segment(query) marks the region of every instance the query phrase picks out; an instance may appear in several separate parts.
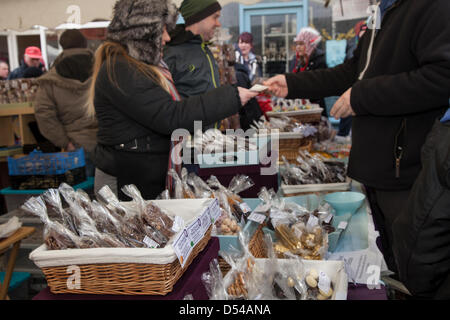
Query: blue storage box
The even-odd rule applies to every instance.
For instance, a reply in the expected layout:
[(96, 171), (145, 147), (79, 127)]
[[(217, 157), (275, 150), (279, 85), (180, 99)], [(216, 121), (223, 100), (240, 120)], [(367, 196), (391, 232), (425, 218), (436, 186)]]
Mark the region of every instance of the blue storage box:
[(45, 153), (36, 150), (32, 152), (27, 156), (16, 159), (8, 157), (8, 170), (10, 176), (25, 175), (54, 175), (63, 174), (67, 171), (86, 166), (85, 165), (85, 157), (83, 148), (81, 148), (73, 152), (49, 153)]
[(44, 153), (40, 151), (33, 151), (27, 156), (16, 159), (8, 157), (8, 168), (11, 186), (16, 190), (28, 190), (41, 189), (58, 188), (61, 183), (66, 183), (73, 186), (81, 183), (86, 180), (86, 174), (84, 150), (81, 148), (73, 152), (49, 153)]

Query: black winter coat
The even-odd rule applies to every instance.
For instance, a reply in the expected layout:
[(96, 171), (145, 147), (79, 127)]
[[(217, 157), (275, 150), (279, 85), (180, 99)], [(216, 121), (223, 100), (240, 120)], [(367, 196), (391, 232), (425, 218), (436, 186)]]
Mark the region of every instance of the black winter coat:
[(450, 299), (450, 122), (444, 123), (436, 122), (432, 131), (428, 137), (422, 151), (422, 162), (423, 168), (413, 187), (406, 207), (394, 222), (393, 227), (393, 250), (397, 264), (400, 278), (413, 295), (424, 298)]
[(25, 78), (36, 78), (44, 74), (45, 67), (41, 62), (40, 66), (38, 68), (34, 67), (30, 67), (28, 65), (27, 66), (23, 60), (19, 68), (17, 68), (10, 72), (10, 73), (7, 79), (10, 80)]
[[(172, 96), (161, 87), (134, 69), (122, 58), (118, 58), (114, 67), (118, 87), (109, 80), (105, 63), (101, 68), (96, 82), (94, 103), (99, 126), (98, 135), (98, 142), (99, 146), (96, 151), (97, 164), (99, 169), (117, 177), (119, 190), (125, 184), (135, 184), (146, 199), (153, 199), (164, 190), (169, 156), (171, 135), (174, 130), (181, 128), (193, 132), (195, 120), (203, 121), (204, 126), (238, 113), (240, 106), (240, 100), (237, 89), (231, 86), (225, 86), (200, 96), (195, 96), (179, 102), (173, 101)], [(135, 143), (134, 139), (138, 139), (138, 149), (133, 148)], [(125, 148), (120, 148), (121, 144), (125, 144)], [(104, 162), (97, 157), (103, 157)]]
[(411, 188), (421, 169), (420, 158), (420, 150), (436, 118), (440, 118), (447, 109), (450, 92), (450, 0), (398, 0), (386, 13), (375, 38), (370, 65), (362, 80), (357, 80), (366, 63), (372, 30), (367, 31), (360, 41), (352, 59), (334, 68), (286, 75), (289, 92), (288, 98), (317, 98), (342, 95), (347, 89), (352, 88), (351, 104), (356, 114), (352, 124), (352, 149), (350, 155), (348, 172), (349, 176), (370, 187), (385, 190), (406, 190)]

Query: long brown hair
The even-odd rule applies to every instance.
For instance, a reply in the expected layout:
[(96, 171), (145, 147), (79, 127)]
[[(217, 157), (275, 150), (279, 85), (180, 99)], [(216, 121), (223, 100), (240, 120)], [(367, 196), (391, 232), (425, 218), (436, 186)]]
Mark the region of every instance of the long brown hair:
[(110, 41), (106, 41), (96, 50), (93, 71), (92, 81), (90, 91), (88, 114), (93, 117), (95, 113), (94, 99), (95, 95), (95, 86), (98, 75), (103, 63), (106, 63), (108, 78), (120, 91), (121, 89), (118, 84), (115, 76), (114, 67), (117, 57), (121, 57), (125, 58), (129, 65), (149, 78), (159, 85), (169, 93), (169, 89), (166, 80), (159, 70), (157, 66), (149, 65), (130, 56), (125, 48), (121, 44)]

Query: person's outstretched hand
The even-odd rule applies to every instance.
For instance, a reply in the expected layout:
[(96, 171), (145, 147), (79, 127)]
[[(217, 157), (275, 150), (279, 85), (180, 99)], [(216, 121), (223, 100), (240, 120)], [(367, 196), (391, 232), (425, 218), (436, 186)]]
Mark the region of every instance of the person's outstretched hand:
[(239, 94), (242, 106), (246, 105), (250, 99), (251, 99), (255, 97), (260, 93), (252, 91), (241, 87), (238, 87)]
[(350, 88), (338, 99), (332, 108), (330, 112), (331, 117), (332, 116), (337, 120), (341, 118), (345, 118), (351, 115), (354, 116), (356, 115), (353, 110), (351, 104), (351, 92), (352, 88)]
[(288, 94), (288, 89), (285, 75), (278, 75), (276, 76), (271, 78), (262, 83), (269, 88), (269, 92), (273, 95), (277, 97), (285, 98)]

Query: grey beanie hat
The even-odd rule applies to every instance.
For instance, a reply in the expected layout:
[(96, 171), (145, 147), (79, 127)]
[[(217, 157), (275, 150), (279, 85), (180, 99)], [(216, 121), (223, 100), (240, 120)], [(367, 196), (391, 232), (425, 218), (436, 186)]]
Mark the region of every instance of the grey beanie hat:
[(163, 29), (165, 25), (168, 31), (175, 27), (178, 16), (178, 11), (175, 5), (169, 0), (118, 0), (114, 7), (114, 16), (108, 28), (107, 39), (121, 44), (126, 47), (129, 55), (134, 58), (152, 65), (158, 65), (161, 59), (161, 49)]

